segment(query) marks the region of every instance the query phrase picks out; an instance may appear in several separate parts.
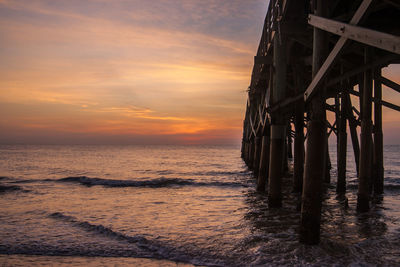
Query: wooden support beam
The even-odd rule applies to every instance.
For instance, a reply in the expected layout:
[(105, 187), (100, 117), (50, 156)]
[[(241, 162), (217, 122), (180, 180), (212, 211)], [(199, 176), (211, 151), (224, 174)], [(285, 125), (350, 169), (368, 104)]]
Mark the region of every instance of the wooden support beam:
[(301, 35), (306, 36), (307, 34), (306, 28), (308, 26), (304, 19), (299, 21), (282, 21), (280, 24), (280, 29), (285, 32), (285, 33), (290, 35), (290, 37)]
[(398, 9), (400, 9), (400, 3), (396, 2), (396, 0), (382, 0), (385, 2), (392, 5)]
[(326, 105), (325, 106), (327, 111), (336, 112), (336, 110), (334, 105), (330, 105), (326, 103)]
[(344, 91), (345, 96), (346, 100), (344, 103), (345, 103), (346, 116), (348, 120), (352, 143), (353, 150), (354, 154), (354, 160), (355, 158), (357, 176), (359, 176), (359, 161), (360, 151), (358, 138), (357, 129), (356, 131), (357, 125), (357, 121), (354, 117), (353, 113), (352, 112), (352, 106), (351, 99), (349, 93)]
[[(357, 211), (361, 212), (365, 212), (369, 210), (369, 205), (370, 195), (369, 195), (371, 179), (371, 167), (372, 129), (371, 113), (372, 109), (372, 89), (373, 75), (371, 70), (369, 70), (364, 73), (364, 77), (363, 81), (364, 83), (362, 105), (361, 138), (360, 162), (359, 179), (357, 198)], [(368, 63), (371, 59), (371, 48), (367, 47), (365, 50), (365, 62)]]
[(286, 98), (280, 102), (279, 102), (275, 104), (270, 108), (270, 112), (274, 112), (280, 110), (282, 110), (288, 107), (289, 106), (293, 105), (295, 103), (300, 100), (303, 100), (303, 93), (301, 93), (293, 97), (290, 97)]
[(258, 178), (258, 174), (260, 163), (262, 144), (262, 137), (260, 136), (255, 136), (254, 141), (254, 147), (255, 145), (254, 154), (253, 169), (253, 173), (256, 178)]
[(393, 53), (400, 54), (400, 37), (385, 33), (365, 28), (344, 23), (314, 15), (309, 15), (309, 24), (320, 29), (327, 31), (345, 38), (349, 39), (371, 46), (388, 51)]
[(302, 192), (303, 181), (304, 163), (304, 105), (303, 101), (297, 101), (295, 109), (295, 129), (294, 148), (294, 152), (293, 175), (293, 192), (298, 193)]
[[(244, 117), (243, 123), (243, 127), (242, 142), (241, 156), (242, 158), (245, 162), (247, 161), (246, 156), (246, 144), (247, 140), (246, 135), (247, 137), (246, 131), (247, 131), (248, 115), (249, 111), (249, 107), (246, 103), (245, 119)], [(247, 102), (248, 104), (248, 101)]]
[(377, 80), (386, 86), (400, 93), (400, 85), (384, 77), (381, 76), (377, 78)]
[[(337, 151), (338, 152), (339, 140), (339, 136), (340, 118), (340, 94), (336, 94), (334, 100), (335, 98), (335, 121), (337, 124), (337, 133), (336, 138), (337, 148), (336, 146)], [(338, 161), (338, 154), (337, 152), (337, 159)]]
[(376, 59), (372, 62), (368, 64), (363, 64), (362, 66), (358, 66), (346, 72), (341, 74), (337, 77), (329, 80), (328, 82), (327, 80), (327, 87), (332, 86), (340, 82), (341, 82), (366, 71), (366, 70), (381, 67), (383, 67), (387, 65), (397, 57), (399, 57), (396, 55), (390, 54)]
[(254, 136), (256, 136), (256, 132), (253, 121), (252, 120), (251, 116), (249, 116), (249, 120), (250, 124), (251, 132)]
[[(334, 61), (337, 60), (339, 54), (346, 43), (348, 39), (342, 36), (338, 41), (333, 49), (328, 56), (325, 61), (319, 69), (317, 73), (313, 78), (311, 83), (305, 91), (304, 96), (305, 102), (316, 92), (314, 92), (320, 85), (322, 81), (325, 77), (327, 73), (333, 65)], [(355, 25), (359, 22), (366, 11), (371, 4), (372, 0), (363, 0), (363, 1), (353, 17), (350, 22), (351, 25)]]
[[(320, 240), (320, 227), (322, 199), (322, 183), (325, 175), (326, 159), (326, 144), (327, 140), (325, 98), (323, 89), (315, 94), (311, 101), (307, 111), (310, 120), (307, 124), (307, 138), (304, 175), (301, 210), (300, 242), (312, 245), (318, 244)], [(323, 63), (326, 56), (328, 44), (328, 39), (326, 33), (314, 27), (313, 54), (313, 69), (312, 67), (313, 81), (319, 80), (318, 76), (322, 77), (320, 72), (323, 68)], [(327, 0), (317, 0), (315, 14), (321, 16), (325, 16), (328, 12)]]
[(273, 61), (271, 56), (269, 55), (265, 56), (255, 56), (254, 59), (254, 64), (272, 64)]
[[(283, 114), (276, 112), (271, 115), (273, 118), (271, 122), (270, 160), (268, 190), (268, 203), (269, 207), (282, 207), (282, 192), (281, 188), (283, 173), (283, 161), (285, 154), (285, 140), (286, 132), (285, 128), (286, 124)], [(281, 33), (282, 42), (280, 42), (279, 38), (274, 38), (274, 65), (275, 73), (273, 81), (273, 85), (272, 98), (274, 102), (282, 101), (286, 95), (287, 62), (286, 55), (286, 42), (284, 33)]]
[(357, 109), (357, 108), (353, 106), (351, 109), (353, 111), (359, 116), (360, 116), (360, 113)]
[(382, 78), (388, 80), (385, 78), (381, 77), (381, 69), (376, 69), (374, 76), (378, 79), (375, 79), (374, 84), (374, 98), (378, 101), (374, 105), (374, 171), (375, 169), (374, 178), (374, 194), (378, 195), (383, 193), (384, 183), (384, 172), (383, 149), (383, 143), (382, 120), (382, 107), (380, 103), (382, 96), (382, 88), (381, 84)]
[(259, 121), (262, 127), (266, 126), (265, 125), (265, 119), (266, 115), (264, 113), (265, 106), (260, 104), (258, 107)]
[(271, 124), (270, 158), (269, 171), (268, 194), (268, 205), (273, 208), (282, 206), (282, 188), (283, 166), (284, 149), (285, 139), (284, 140), (285, 133), (285, 126), (281, 125)]
[(347, 149), (347, 129), (346, 110), (348, 106), (346, 93), (342, 92), (340, 96), (340, 101), (341, 99), (338, 121), (339, 119), (338, 130), (338, 138), (337, 143), (338, 141), (337, 162), (337, 169), (338, 173), (337, 182), (336, 193), (345, 193), (346, 189), (346, 171)]
[(271, 136), (270, 129), (270, 125), (268, 124), (265, 129), (265, 133), (262, 138), (262, 144), (261, 153), (260, 164), (257, 183), (257, 191), (263, 192), (266, 191), (266, 187), (268, 179), (269, 165), (270, 159), (269, 161), (270, 149), (270, 140)]
[[(304, 117), (305, 107), (304, 102), (302, 96), (302, 91), (303, 89), (305, 76), (304, 71), (304, 65), (302, 64), (300, 65), (295, 65), (292, 69), (294, 73), (295, 91), (299, 98), (295, 103), (295, 109), (293, 121), (295, 130), (294, 133), (294, 147), (293, 170), (293, 193), (302, 193), (303, 182), (304, 166)], [(293, 136), (293, 130), (292, 133)]]
[(250, 170), (254, 169), (253, 168), (254, 160), (254, 153), (255, 155), (254, 150), (255, 150), (254, 141), (254, 136), (251, 140), (250, 138), (249, 144), (249, 148), (248, 151), (249, 155), (248, 156), (248, 163), (247, 165)]
[(386, 107), (400, 112), (400, 106), (390, 103), (386, 101), (379, 101), (378, 99), (374, 98), (373, 99), (374, 103), (377, 103), (382, 105)]
[[(375, 103), (381, 104), (381, 105), (386, 107), (400, 112), (400, 106), (393, 104), (383, 100), (379, 100), (374, 97), (373, 96), (372, 101)], [(356, 96), (360, 96), (360, 93), (354, 90), (349, 90), (349, 93)]]
[(291, 133), (291, 124), (289, 121), (287, 129), (287, 158), (289, 159), (293, 159), (292, 144), (293, 143)]

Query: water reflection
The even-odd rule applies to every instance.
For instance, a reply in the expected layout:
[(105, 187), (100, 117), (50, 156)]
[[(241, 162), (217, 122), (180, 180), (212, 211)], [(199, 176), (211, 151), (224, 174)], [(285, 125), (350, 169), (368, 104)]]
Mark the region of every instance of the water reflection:
[(318, 265), (320, 262), (336, 264), (340, 262), (344, 264), (361, 263), (367, 258), (369, 262), (382, 263), (381, 259), (377, 258), (373, 259), (368, 256), (374, 254), (375, 246), (383, 246), (390, 251), (394, 249), (393, 242), (387, 239), (388, 226), (383, 212), (383, 197), (374, 198), (373, 206), (370, 212), (363, 214), (356, 213), (356, 192), (352, 190), (346, 194), (336, 195), (335, 185), (325, 185), (322, 207), (321, 230), (321, 245), (314, 247), (303, 245), (298, 242), (298, 229), (300, 221), (300, 212), (297, 208), (301, 197), (297, 194), (291, 193), (292, 183), (291, 177), (284, 177), (283, 182), (283, 209), (269, 209), (267, 194), (258, 192), (253, 189), (249, 189), (244, 193), (246, 208), (243, 217), (244, 222), (250, 230), (250, 234), (243, 240), (242, 245), (247, 249), (255, 252), (258, 256), (253, 263), (258, 264), (268, 264), (272, 258), (280, 258), (280, 263), (285, 264), (295, 263), (299, 258), (306, 264)]

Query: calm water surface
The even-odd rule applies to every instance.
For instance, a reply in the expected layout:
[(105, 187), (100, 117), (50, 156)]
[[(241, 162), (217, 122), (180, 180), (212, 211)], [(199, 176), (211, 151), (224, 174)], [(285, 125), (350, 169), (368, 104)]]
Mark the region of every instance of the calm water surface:
[(320, 245), (312, 247), (298, 244), (297, 233), (300, 216), (297, 210), (297, 196), (290, 193), (290, 178), (284, 178), (285, 195), (282, 209), (268, 209), (266, 196), (255, 192), (255, 180), (240, 158), (239, 147), (193, 146), (21, 146), (0, 146), (0, 264), (7, 266), (58, 265), (78, 266), (121, 265), (164, 266), (206, 265), (211, 266), (287, 265), (400, 265), (400, 146), (385, 146), (385, 197), (375, 199), (370, 213), (360, 215), (355, 212), (357, 183), (352, 154), (349, 147), (347, 207), (344, 200), (335, 194), (336, 171), (335, 156), (332, 150), (332, 184), (326, 188), (323, 206), (322, 240)]

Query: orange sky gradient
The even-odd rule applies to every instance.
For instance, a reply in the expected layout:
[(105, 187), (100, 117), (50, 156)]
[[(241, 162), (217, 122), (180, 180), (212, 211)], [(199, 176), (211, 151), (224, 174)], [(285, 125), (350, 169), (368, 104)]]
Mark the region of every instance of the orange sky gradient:
[[(31, 144), (240, 144), (246, 99), (246, 90), (250, 82), (253, 60), (258, 44), (268, 3), (264, 0), (161, 0), (155, 1), (133, 0), (87, 0), (83, 1), (29, 0), (0, 0), (0, 143), (7, 144), (22, 143)], [(398, 143), (399, 113), (385, 110), (384, 119), (385, 143)], [(396, 67), (385, 71), (387, 77), (399, 82), (400, 71)], [(384, 97), (392, 97), (392, 93), (387, 94), (385, 88)]]

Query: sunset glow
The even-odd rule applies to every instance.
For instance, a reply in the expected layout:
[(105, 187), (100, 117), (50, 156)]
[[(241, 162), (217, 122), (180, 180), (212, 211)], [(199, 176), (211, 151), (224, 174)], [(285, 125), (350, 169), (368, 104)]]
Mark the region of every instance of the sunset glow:
[[(0, 67), (0, 143), (9, 143), (211, 143), (236, 144), (240, 142), (246, 97), (246, 89), (249, 85), (252, 67), (268, 2), (263, 0), (217, 0), (197, 1), (193, 0), (133, 1), (118, 0), (50, 1), (0, 0), (0, 11), (1, 60)], [(391, 138), (394, 129), (400, 130), (398, 113), (385, 111), (385, 133)], [(389, 76), (399, 82), (399, 71), (393, 70)]]

